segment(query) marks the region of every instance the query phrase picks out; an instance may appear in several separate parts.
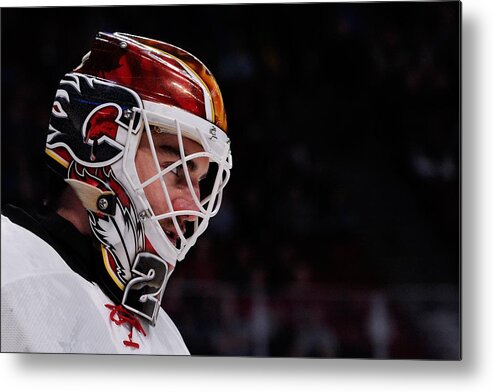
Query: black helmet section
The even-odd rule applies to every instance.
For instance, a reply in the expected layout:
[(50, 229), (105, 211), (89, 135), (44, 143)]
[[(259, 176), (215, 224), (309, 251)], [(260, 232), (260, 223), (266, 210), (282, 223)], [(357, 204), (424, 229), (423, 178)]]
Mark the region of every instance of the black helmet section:
[[(100, 167), (109, 165), (121, 158), (126, 137), (133, 114), (132, 107), (142, 108), (142, 104), (138, 95), (131, 90), (100, 79), (85, 75), (72, 73), (67, 75), (62, 79), (54, 101), (47, 138), (46, 151), (50, 158), (50, 166), (66, 178), (68, 165), (73, 160), (90, 167)], [(140, 126), (139, 121), (135, 121), (135, 129)]]

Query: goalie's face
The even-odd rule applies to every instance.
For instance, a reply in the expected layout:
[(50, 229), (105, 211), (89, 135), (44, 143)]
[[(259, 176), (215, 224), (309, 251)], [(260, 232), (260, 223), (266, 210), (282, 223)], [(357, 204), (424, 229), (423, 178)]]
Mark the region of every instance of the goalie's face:
[[(181, 235), (187, 236), (187, 222), (194, 222), (198, 220), (198, 213), (200, 209), (201, 194), (199, 185), (207, 176), (209, 168), (209, 159), (200, 155), (204, 150), (200, 144), (185, 137), (181, 138), (183, 152), (186, 157), (198, 154), (197, 158), (186, 160), (186, 168), (183, 162), (180, 152), (180, 143), (177, 136), (173, 134), (162, 132), (158, 127), (152, 130), (152, 144), (145, 133), (142, 138), (136, 154), (135, 162), (138, 175), (141, 182), (144, 186), (144, 192), (155, 216), (160, 217), (159, 224), (172, 244), (176, 247)], [(157, 159), (159, 166), (158, 168), (155, 163)]]

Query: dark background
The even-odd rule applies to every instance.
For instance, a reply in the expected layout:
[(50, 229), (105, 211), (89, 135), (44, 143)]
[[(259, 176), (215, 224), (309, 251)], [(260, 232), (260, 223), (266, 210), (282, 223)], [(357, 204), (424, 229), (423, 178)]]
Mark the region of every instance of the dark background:
[(179, 265), (167, 288), (163, 305), (179, 328), (193, 355), (227, 355), (459, 359), (460, 351), (460, 8), (459, 2), (375, 3), (105, 7), (1, 9), (1, 127), (1, 202), (29, 206), (41, 200), (46, 192), (43, 150), (51, 106), (60, 78), (80, 63), (97, 31), (122, 31), (166, 41), (192, 52), (212, 70), (222, 89), (228, 115), (234, 165), (222, 210), (184, 262)]

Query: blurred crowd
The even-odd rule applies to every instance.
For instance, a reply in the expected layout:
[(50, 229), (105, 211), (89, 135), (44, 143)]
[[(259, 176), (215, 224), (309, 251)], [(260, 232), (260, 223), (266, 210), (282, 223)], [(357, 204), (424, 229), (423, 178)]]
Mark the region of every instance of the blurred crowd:
[[(227, 355), (457, 359), (459, 355), (460, 203), (460, 9), (457, 2), (377, 3), (280, 5), (107, 8), (73, 10), (49, 9), (2, 11), (2, 203), (31, 204), (44, 196), (43, 145), (52, 99), (61, 75), (76, 66), (96, 31), (125, 31), (169, 41), (194, 53), (210, 67), (222, 89), (228, 114), (234, 166), (221, 211), (170, 281), (163, 305), (175, 321), (192, 353), (202, 355)], [(70, 39), (63, 33), (77, 12), (82, 27), (70, 32)], [(17, 26), (20, 18), (31, 18), (33, 25), (27, 30)], [(147, 22), (135, 27), (136, 13)]]

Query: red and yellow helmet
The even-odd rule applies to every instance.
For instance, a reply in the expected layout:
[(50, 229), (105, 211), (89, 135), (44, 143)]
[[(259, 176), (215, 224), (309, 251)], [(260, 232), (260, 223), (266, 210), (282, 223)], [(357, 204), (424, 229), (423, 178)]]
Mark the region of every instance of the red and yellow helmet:
[[(62, 79), (54, 101), (46, 145), (50, 166), (59, 172), (78, 195), (88, 212), (92, 233), (100, 245), (101, 259), (98, 269), (102, 284), (116, 302), (120, 302), (127, 308), (154, 323), (165, 285), (177, 262), (182, 259), (208, 225), (209, 219), (219, 212), (223, 189), (229, 179), (232, 162), (225, 109), (218, 84), (206, 66), (190, 53), (167, 43), (122, 33), (99, 33), (93, 43), (90, 51), (83, 59), (81, 65)], [(165, 169), (153, 154), (157, 175), (143, 182), (137, 172), (135, 158), (142, 139), (146, 138), (154, 150), (153, 135), (157, 130), (177, 137), (179, 149), (178, 160)], [(181, 166), (195, 206), (191, 209), (182, 211), (173, 208), (164, 176)], [(215, 167), (208, 192), (197, 197), (188, 170), (190, 160), (204, 157)], [(160, 183), (167, 208), (166, 213), (157, 214), (146, 196), (146, 188), (153, 183)], [(178, 221), (182, 215), (195, 215), (192, 232), (185, 233)], [(201, 145), (201, 151), (188, 156), (183, 147), (184, 137)], [(175, 238), (173, 242), (162, 225), (163, 220), (173, 221)]]

